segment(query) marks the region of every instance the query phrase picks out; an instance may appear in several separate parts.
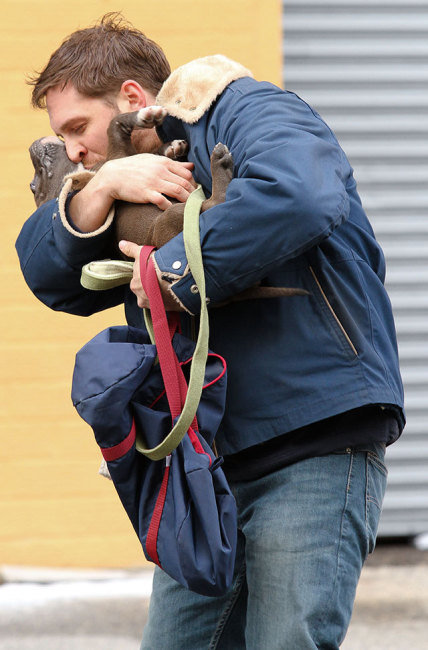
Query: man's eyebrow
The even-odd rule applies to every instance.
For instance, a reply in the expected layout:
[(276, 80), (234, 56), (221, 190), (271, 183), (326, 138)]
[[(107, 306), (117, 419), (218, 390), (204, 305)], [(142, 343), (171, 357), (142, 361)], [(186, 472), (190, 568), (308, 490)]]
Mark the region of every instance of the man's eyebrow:
[(84, 120), (83, 116), (75, 116), (68, 119), (57, 129), (56, 130), (56, 134), (59, 135), (64, 132), (65, 132), (75, 125), (75, 123)]

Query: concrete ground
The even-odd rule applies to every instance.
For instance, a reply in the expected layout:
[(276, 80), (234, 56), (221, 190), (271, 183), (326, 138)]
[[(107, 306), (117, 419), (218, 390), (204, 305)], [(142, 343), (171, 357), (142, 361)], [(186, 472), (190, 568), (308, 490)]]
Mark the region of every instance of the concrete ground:
[(359, 585), (351, 624), (344, 642), (341, 647), (344, 650), (428, 650), (428, 551), (420, 551), (409, 545), (384, 545), (380, 544), (368, 561), (363, 571)]
[[(63, 572), (22, 569), (11, 567), (0, 567), (0, 627), (0, 650), (138, 650), (146, 615), (151, 585), (151, 571), (95, 572)], [(428, 650), (428, 551), (418, 551), (410, 545), (379, 545), (367, 563), (359, 585), (354, 613), (347, 636), (342, 646), (342, 650)]]
[(138, 650), (146, 617), (151, 588), (152, 571), (107, 571), (103, 572), (34, 570), (15, 567), (4, 567), (2, 572), (4, 582), (0, 587), (0, 650)]

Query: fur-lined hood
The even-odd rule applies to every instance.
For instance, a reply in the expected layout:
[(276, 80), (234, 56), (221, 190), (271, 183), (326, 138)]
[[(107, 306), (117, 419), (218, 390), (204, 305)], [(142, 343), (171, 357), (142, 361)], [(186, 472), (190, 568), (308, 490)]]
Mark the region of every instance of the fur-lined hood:
[(252, 73), (242, 65), (222, 55), (218, 54), (197, 59), (180, 67), (172, 73), (163, 85), (156, 99), (156, 103), (164, 107), (170, 115), (190, 124), (195, 123), (202, 117), (216, 99), (223, 91), (229, 83), (243, 77), (253, 77)]

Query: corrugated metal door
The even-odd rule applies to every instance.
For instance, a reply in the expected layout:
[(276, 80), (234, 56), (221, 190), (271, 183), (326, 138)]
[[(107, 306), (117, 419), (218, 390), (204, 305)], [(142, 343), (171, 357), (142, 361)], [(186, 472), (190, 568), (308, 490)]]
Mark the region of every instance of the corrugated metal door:
[(408, 423), (403, 438), (388, 450), (389, 483), (379, 534), (384, 535), (412, 535), (428, 531), (428, 0), (286, 0), (283, 5), (284, 47), (284, 86), (306, 99), (330, 123), (353, 166), (364, 205), (387, 258), (387, 286), (395, 314), (405, 391)]

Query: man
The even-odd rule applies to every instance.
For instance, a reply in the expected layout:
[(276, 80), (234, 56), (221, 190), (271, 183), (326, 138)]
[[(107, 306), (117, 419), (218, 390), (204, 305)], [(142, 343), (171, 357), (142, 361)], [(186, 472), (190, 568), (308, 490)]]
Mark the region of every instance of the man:
[[(210, 183), (209, 155), (216, 143), (222, 141), (233, 154), (236, 174), (229, 187), (226, 202), (201, 215), (201, 241), (210, 307), (261, 280), (269, 285), (302, 287), (310, 292), (308, 297), (240, 302), (210, 310), (211, 347), (226, 358), (228, 365), (227, 411), (215, 441), (238, 505), (238, 546), (234, 584), (225, 598), (206, 598), (186, 590), (156, 568), (148, 622), (143, 637), (142, 649), (289, 649), (338, 648), (349, 625), (358, 577), (367, 554), (373, 550), (386, 480), (384, 448), (398, 438), (404, 425), (402, 390), (391, 307), (384, 288), (385, 261), (360, 202), (349, 163), (329, 128), (303, 100), (270, 84), (256, 82), (245, 68), (221, 56), (203, 58), (182, 67), (171, 75), (160, 48), (113, 16), (105, 18), (97, 27), (74, 33), (52, 56), (44, 71), (34, 80), (33, 102), (40, 107), (45, 101), (53, 131), (63, 137), (69, 157), (89, 167), (106, 154), (105, 128), (113, 114), (143, 107), (157, 101), (170, 113), (159, 130), (139, 133), (139, 150), (151, 152), (157, 140), (187, 139), (191, 164), (174, 163), (147, 153), (107, 163), (80, 193), (44, 204), (26, 223), (17, 242), (23, 272), (32, 291), (51, 308), (86, 315), (124, 301), (128, 323), (143, 327), (140, 307), (148, 304), (136, 272), (129, 288), (118, 288), (94, 294), (79, 285), (81, 265), (109, 254), (111, 210), (114, 199), (155, 202), (163, 209), (168, 203), (167, 196), (185, 200), (192, 188), (191, 170), (209, 195)], [(159, 280), (167, 307), (182, 310), (183, 331), (190, 331), (191, 315), (198, 315), (199, 305), (180, 234), (154, 254)], [(137, 259), (139, 246), (123, 241), (121, 250)]]

